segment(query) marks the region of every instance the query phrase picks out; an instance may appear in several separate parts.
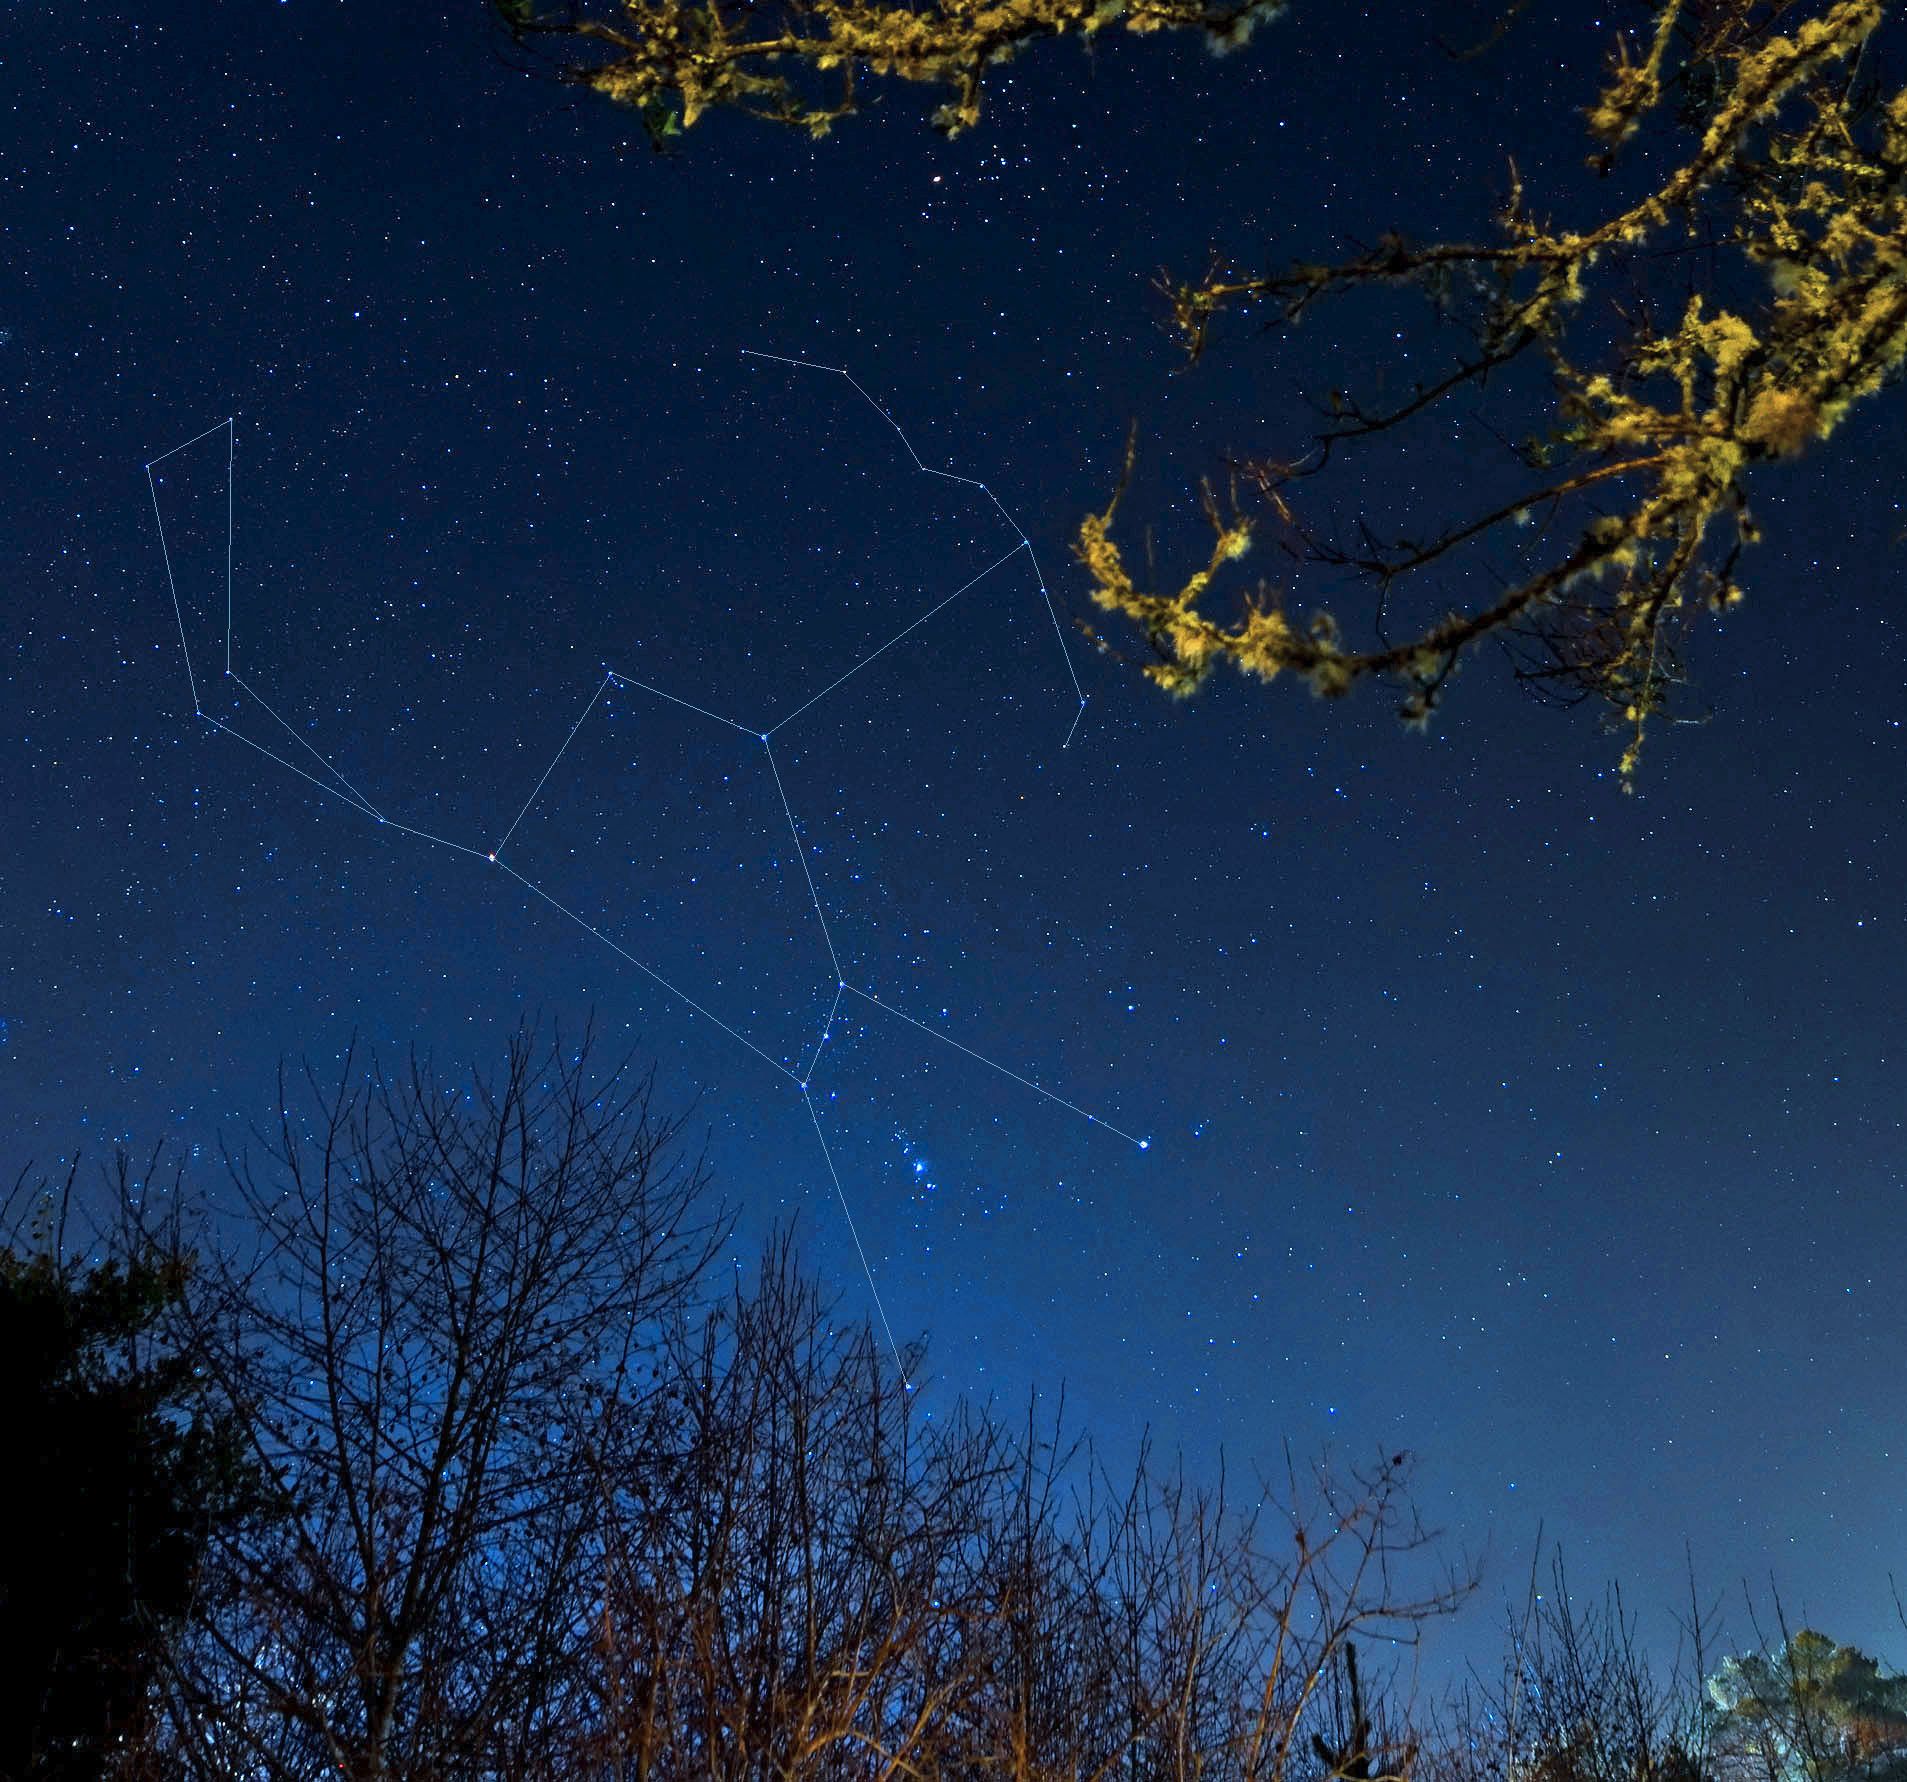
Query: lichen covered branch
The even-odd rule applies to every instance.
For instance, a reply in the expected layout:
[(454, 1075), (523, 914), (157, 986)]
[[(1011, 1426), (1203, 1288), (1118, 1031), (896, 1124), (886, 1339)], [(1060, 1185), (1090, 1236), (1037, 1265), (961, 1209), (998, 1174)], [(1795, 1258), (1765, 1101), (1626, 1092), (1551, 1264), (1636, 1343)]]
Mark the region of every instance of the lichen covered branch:
[(919, 7), (878, 0), (787, 0), (782, 6), (723, 6), (715, 0), (617, 0), (599, 16), (574, 8), (560, 13), (539, 11), (532, 0), (492, 0), (517, 38), (563, 37), (583, 46), (584, 58), (565, 69), (566, 77), (639, 111), (653, 130), (679, 134), (716, 107), (730, 108), (821, 136), (857, 108), (857, 81), (872, 75), (943, 89), (949, 96), (933, 116), (937, 128), (952, 136), (979, 121), (984, 80), (992, 70), (1034, 43), (1063, 36), (1089, 40), (1111, 26), (1141, 35), (1170, 29), (1196, 32), (1218, 53), (1242, 46), (1258, 24), (1280, 15), (1287, 0), (940, 0)]
[[(1454, 370), (1387, 411), (1370, 412), (1334, 392), (1329, 426), (1296, 461), (1247, 461), (1244, 481), (1273, 502), (1301, 557), (1365, 577), (1386, 601), (1394, 583), (1541, 509), (1553, 517), (1594, 487), (1607, 511), (1584, 513), (1552, 559), (1468, 614), (1452, 613), (1405, 642), (1352, 651), (1327, 613), (1296, 626), (1264, 585), (1242, 593), (1231, 618), (1212, 614), (1222, 572), (1250, 551), (1255, 523), (1236, 509), (1221, 520), (1206, 497), (1217, 540), (1208, 560), (1171, 592), (1138, 586), (1111, 535), (1117, 501), (1082, 522), (1075, 545), (1097, 605), (1136, 622), (1159, 656), (1147, 672), (1173, 693), (1188, 694), (1222, 661), (1267, 680), (1288, 669), (1328, 696), (1375, 675), (1402, 683), (1406, 718), (1426, 719), (1461, 653), (1487, 638), (1538, 646), (1529, 676), (1608, 703), (1631, 732), (1621, 765), (1630, 784), (1646, 724), (1679, 678), (1676, 642), (1695, 612), (1724, 610), (1742, 598), (1734, 566), (1759, 535), (1747, 507), (1745, 476), (1827, 438), (1854, 403), (1879, 391), (1907, 355), (1907, 91), (1864, 109), (1845, 74), (1884, 15), (1878, 0), (1841, 0), (1782, 34), (1750, 28), (1756, 0), (1727, 0), (1720, 28), (1712, 5), (1680, 68), (1682, 89), (1709, 95), (1689, 150), (1638, 200), (1578, 232), (1538, 225), (1514, 184), (1497, 242), (1417, 245), (1394, 233), (1351, 261), (1244, 278), (1213, 275), (1171, 292), (1173, 322), (1194, 359), (1225, 312), (1251, 304), (1287, 323), (1340, 291), (1380, 284), (1416, 286), (1446, 311), (1458, 292), (1479, 344)], [(1534, 347), (1550, 362), (1555, 425), (1520, 452), (1528, 469), (1561, 472), (1432, 540), (1347, 550), (1304, 528), (1286, 492), (1324, 468), (1336, 447), (1405, 425)], [(1672, 329), (1635, 319), (1627, 337), (1582, 363), (1570, 337), (1593, 281), (1673, 229), (1703, 226), (1767, 274), (1766, 298), (1746, 315), (1716, 304), (1696, 272)], [(1646, 61), (1619, 58), (1588, 120), (1600, 171), (1666, 97), (1681, 7), (1662, 6)]]

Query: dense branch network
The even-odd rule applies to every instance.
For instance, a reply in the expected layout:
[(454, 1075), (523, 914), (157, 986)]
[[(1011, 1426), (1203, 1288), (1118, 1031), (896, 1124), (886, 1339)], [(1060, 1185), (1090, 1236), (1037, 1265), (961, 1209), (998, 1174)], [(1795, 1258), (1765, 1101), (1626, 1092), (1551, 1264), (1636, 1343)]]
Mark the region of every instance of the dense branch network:
[(984, 81), (991, 70), (1038, 41), (1064, 36), (1089, 40), (1111, 25), (1142, 35), (1165, 30), (1194, 30), (1217, 52), (1242, 46), (1259, 22), (1279, 16), (1286, 0), (940, 0), (920, 7), (874, 0), (787, 0), (780, 6), (721, 7), (712, 0), (617, 0), (595, 8), (573, 3), (560, 12), (542, 10), (534, 0), (492, 0), (517, 40), (558, 37), (581, 47), (582, 59), (565, 65), (564, 76), (638, 112), (658, 147), (716, 108), (731, 108), (821, 136), (857, 109), (857, 80), (866, 75), (889, 77), (945, 90), (951, 95), (933, 116), (936, 126), (951, 136), (979, 121)]
[[(1190, 694), (1221, 661), (1266, 680), (1290, 670), (1330, 697), (1373, 675), (1403, 686), (1405, 719), (1424, 723), (1463, 653), (1487, 638), (1507, 643), (1523, 677), (1575, 699), (1605, 700), (1631, 734), (1620, 765), (1631, 787), (1646, 724), (1680, 678), (1676, 646), (1695, 613), (1724, 611), (1742, 599), (1737, 558), (1758, 536), (1744, 489), (1751, 468), (1798, 455), (1898, 372), (1907, 343), (1907, 90), (1864, 101), (1855, 78), (1861, 52), (1885, 16), (1880, 0), (1845, 0), (1777, 35), (1787, 5), (1670, 2), (1660, 8), (1647, 59), (1619, 58), (1588, 120), (1599, 173), (1675, 87), (1695, 145), (1647, 194), (1581, 232), (1536, 221), (1514, 179), (1497, 242), (1417, 245), (1394, 233), (1343, 265), (1300, 264), (1264, 277), (1213, 273), (1169, 291), (1175, 328), (1194, 359), (1222, 314), (1259, 306), (1289, 324), (1322, 299), (1364, 286), (1415, 285), (1443, 310), (1466, 310), (1475, 345), (1448, 374), (1381, 412), (1334, 392), (1326, 426), (1297, 460), (1254, 459), (1234, 464), (1229, 506), (1206, 487), (1211, 552), (1172, 592), (1141, 583), (1112, 534), (1125, 478), (1106, 509), (1082, 522), (1075, 545), (1098, 606), (1138, 623), (1157, 655), (1146, 671), (1172, 693)], [(1512, 498), (1425, 540), (1382, 540), (1366, 525), (1349, 547), (1305, 526), (1286, 492), (1358, 442), (1403, 426), (1532, 352), (1548, 362), (1556, 402), (1554, 428), (1514, 449), (1532, 480)], [(1600, 363), (1574, 358), (1566, 332), (1581, 322), (1593, 273), (1636, 272), (1642, 254), (1676, 233), (1734, 249), (1766, 277), (1746, 316), (1720, 304), (1720, 256), (1688, 265), (1679, 321), (1658, 329), (1644, 301)], [(1297, 624), (1263, 584), (1230, 617), (1213, 613), (1219, 578), (1254, 546), (1261, 522), (1243, 511), (1241, 496), (1269, 506), (1297, 559), (1350, 571), (1378, 592), (1379, 647), (1350, 649), (1328, 613)], [(1469, 611), (1453, 611), (1398, 643), (1381, 621), (1395, 587), (1493, 532), (1540, 517), (1568, 528), (1549, 560)]]
[[(1883, 0), (1660, 0), (1641, 48), (1624, 37), (1587, 117), (1593, 171), (1606, 175), (1649, 122), (1651, 145), (1685, 137), (1643, 194), (1583, 228), (1562, 228), (1533, 214), (1514, 166), (1496, 240), (1425, 243), (1393, 231), (1350, 260), (1248, 276), (1217, 265), (1198, 282), (1167, 287), (1173, 325), (1193, 360), (1228, 313), (1289, 325), (1324, 299), (1370, 287), (1412, 287), (1469, 328), (1474, 344), (1400, 402), (1375, 407), (1333, 390), (1324, 427), (1297, 456), (1236, 459), (1225, 501), (1205, 487), (1212, 549), (1179, 583), (1131, 568), (1113, 531), (1127, 479), (1074, 539), (1096, 606), (1135, 623), (1155, 652), (1146, 672), (1174, 694), (1192, 693), (1221, 661), (1266, 680), (1290, 670), (1327, 697), (1374, 676), (1401, 687), (1406, 721), (1427, 722), (1457, 664), (1480, 642), (1503, 644), (1526, 686), (1568, 702), (1601, 701), (1629, 733), (1621, 774), (1631, 788), (1646, 725), (1683, 679), (1679, 648), (1697, 617), (1738, 603), (1740, 552), (1757, 539), (1744, 479), (1755, 467), (1801, 454), (1900, 369), (1907, 330), (1907, 88), (1886, 97), (1860, 77), (1865, 50), (1888, 12)], [(885, 75), (950, 91), (935, 120), (949, 134), (976, 123), (987, 72), (1044, 37), (1192, 29), (1221, 51), (1238, 45), (1285, 0), (944, 0), (916, 8), (866, 0), (803, 0), (739, 9), (674, 0), (573, 0), (559, 13), (529, 0), (491, 0), (517, 39), (560, 42), (563, 76), (638, 109), (658, 147), (719, 106), (824, 133), (855, 109), (857, 78)], [(1515, 361), (1533, 361), (1550, 379), (1553, 424), (1510, 448), (1527, 483), (1431, 537), (1388, 537), (1361, 520), (1346, 543), (1297, 512), (1288, 492), (1357, 446), (1474, 397)], [(1358, 577), (1375, 592), (1375, 647), (1353, 648), (1330, 613), (1294, 621), (1279, 590), (1261, 581), (1227, 605), (1223, 586), (1268, 528), (1296, 560)], [(1540, 520), (1488, 595), (1393, 639), (1391, 596), (1451, 571), (1476, 579), (1463, 550)], [(1485, 53), (1522, 10), (1511, 4), (1491, 37), (1458, 58)], [(1622, 324), (1613, 340), (1595, 297), (1606, 297)], [(1663, 266), (1679, 282), (1664, 323)]]

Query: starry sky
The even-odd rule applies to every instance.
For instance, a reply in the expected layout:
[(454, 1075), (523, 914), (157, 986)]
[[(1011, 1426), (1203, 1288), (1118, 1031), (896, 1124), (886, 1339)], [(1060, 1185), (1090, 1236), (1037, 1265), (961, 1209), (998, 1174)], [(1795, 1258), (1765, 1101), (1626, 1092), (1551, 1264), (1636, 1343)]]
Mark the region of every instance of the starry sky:
[[(692, 1115), (742, 1236), (793, 1216), (852, 1317), (872, 1312), (844, 1198), (897, 1337), (930, 1337), (924, 1392), (1054, 1400), (1116, 1455), (1146, 1429), (1200, 1473), (1318, 1451), (1418, 1453), (1426, 1517), (1484, 1566), (1483, 1633), (1543, 1537), (1658, 1618), (1680, 1603), (1685, 1550), (1714, 1594), (1775, 1580), (1793, 1618), (1892, 1651), (1886, 1569), (1903, 1552), (1903, 965), (1902, 409), (1895, 398), (1859, 410), (1827, 449), (1759, 482), (1749, 602), (1691, 660), (1711, 722), (1658, 730), (1633, 799), (1591, 714), (1538, 709), (1489, 657), (1465, 670), (1428, 738), (1403, 734), (1381, 692), (1336, 705), (1226, 680), (1178, 706), (1085, 642), (1071, 531), (1112, 489), (1130, 417), (1145, 441), (1128, 508), (1169, 564), (1209, 542), (1188, 492), (1227, 448), (1290, 449), (1309, 436), (1308, 394), (1443, 366), (1452, 342), (1410, 306), (1356, 301), (1284, 340), (1237, 340), (1188, 373), (1161, 329), (1155, 274), (1337, 254), (1397, 223), (1422, 235), (1483, 230), (1510, 155), (1559, 212), (1595, 200), (1575, 122), (1625, 11), (1540, 5), (1487, 56), (1454, 63), (1436, 39), (1477, 37), (1489, 8), (1304, 3), (1235, 57), (1162, 41), (1044, 48), (995, 84), (982, 127), (949, 144), (927, 128), (930, 95), (886, 90), (824, 143), (718, 115), (660, 157), (634, 120), (523, 65), (470, 5), (284, 3), (8, 9), (0, 41), (0, 1116), (7, 1172), (165, 1142), (211, 1191), (219, 1152), (270, 1111), (280, 1056), (335, 1070), (347, 1047), (489, 1065), (523, 1018), (597, 1027)], [(1467, 409), (1319, 492), (1339, 515), (1455, 515), (1500, 476)], [(388, 824), (192, 716), (181, 628), (214, 716), (315, 772), (319, 750)], [(229, 437), (233, 665), (287, 729), (223, 676)], [(795, 1079), (808, 1074), (840, 1197)]]

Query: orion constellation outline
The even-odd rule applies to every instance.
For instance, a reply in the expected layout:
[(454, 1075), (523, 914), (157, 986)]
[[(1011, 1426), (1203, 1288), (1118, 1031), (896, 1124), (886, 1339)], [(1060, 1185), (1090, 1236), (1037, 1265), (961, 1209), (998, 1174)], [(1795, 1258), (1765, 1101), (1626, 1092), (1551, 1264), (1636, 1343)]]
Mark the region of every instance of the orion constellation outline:
[[(494, 866), (752, 1053), (799, 1091), (901, 1379), (909, 1392), (913, 1389), (814, 1103), (811, 1085), (845, 1000), (851, 997), (906, 1024), (1144, 1152), (1150, 1139), (1136, 1136), (886, 1002), (878, 992), (849, 983), (839, 957), (771, 742), (774, 735), (1023, 552), (1030, 564), (1077, 702), (1062, 748), (1070, 747), (1088, 703), (1031, 541), (984, 481), (925, 465), (892, 415), (845, 368), (744, 348), (745, 357), (842, 378), (894, 432), (917, 472), (976, 489), (989, 501), (1018, 541), (1011, 549), (857, 660), (851, 667), (764, 729), (746, 724), (618, 671), (607, 670), (507, 829), (494, 845), (473, 847), (399, 821), (388, 815), (296, 730), (233, 665), (234, 416), (208, 428), (144, 464), (195, 715), (385, 828)], [(612, 686), (639, 690), (732, 729), (760, 743), (835, 977), (833, 1002), (803, 1065), (792, 1070), (646, 962), (510, 865), (501, 856), (602, 697)], [(322, 778), (204, 709), (153, 472), (156, 466), (221, 431), (227, 433), (225, 626), (223, 676), (255, 702), (328, 778)]]

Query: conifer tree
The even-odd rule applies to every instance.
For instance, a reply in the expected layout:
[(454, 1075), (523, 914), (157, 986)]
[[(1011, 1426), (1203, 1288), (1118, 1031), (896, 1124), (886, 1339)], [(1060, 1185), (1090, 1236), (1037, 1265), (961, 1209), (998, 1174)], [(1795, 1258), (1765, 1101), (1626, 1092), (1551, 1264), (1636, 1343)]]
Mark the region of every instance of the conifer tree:
[(209, 1531), (248, 1516), (257, 1503), (230, 1421), (206, 1398), (189, 1364), (165, 1339), (167, 1321), (186, 1291), (193, 1260), (170, 1237), (149, 1233), (110, 1243), (87, 1262), (66, 1255), (64, 1235), (73, 1181), (60, 1193), (35, 1195), (40, 1210), (0, 1253), (0, 1419), (10, 1442), (8, 1494), (13, 1506), (0, 1554), (0, 1776), (16, 1782), (135, 1774), (150, 1752), (151, 1700), (167, 1638), (190, 1610)]

